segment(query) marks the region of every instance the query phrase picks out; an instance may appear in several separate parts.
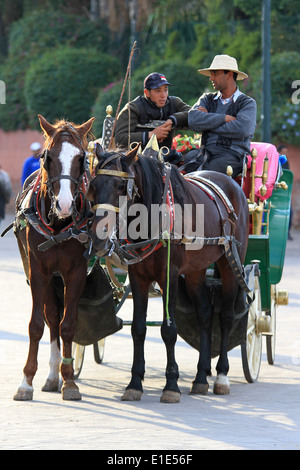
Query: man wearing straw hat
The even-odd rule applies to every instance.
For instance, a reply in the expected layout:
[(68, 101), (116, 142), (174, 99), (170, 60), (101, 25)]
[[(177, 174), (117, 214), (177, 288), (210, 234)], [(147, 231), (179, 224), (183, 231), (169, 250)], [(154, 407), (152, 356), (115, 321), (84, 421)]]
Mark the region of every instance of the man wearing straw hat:
[(227, 55), (216, 55), (209, 68), (197, 70), (202, 74), (208, 76), (216, 92), (203, 94), (189, 112), (188, 121), (189, 127), (195, 131), (202, 133), (201, 157), (199, 161), (200, 168), (225, 173), (229, 165), (233, 168), (233, 178), (242, 171), (244, 156), (250, 153), (250, 142), (254, 134), (256, 123), (256, 104), (255, 100), (241, 92), (237, 86), (236, 81), (246, 79), (248, 75), (239, 70), (236, 59)]

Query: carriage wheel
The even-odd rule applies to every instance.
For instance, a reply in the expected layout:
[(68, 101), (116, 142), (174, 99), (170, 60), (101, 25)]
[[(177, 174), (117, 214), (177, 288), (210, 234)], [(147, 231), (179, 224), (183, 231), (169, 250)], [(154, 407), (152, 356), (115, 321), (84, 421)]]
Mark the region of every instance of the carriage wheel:
[(95, 361), (97, 364), (101, 364), (103, 360), (104, 355), (105, 339), (106, 338), (104, 338), (93, 344), (94, 353), (94, 357)]
[(72, 345), (72, 356), (74, 359), (73, 365), (74, 371), (74, 380), (78, 379), (82, 369), (84, 357), (85, 350), (85, 346), (83, 346), (73, 342)]
[(248, 318), (246, 341), (241, 344), (242, 362), (243, 369), (246, 380), (251, 384), (257, 380), (259, 373), (261, 361), (262, 347), (262, 334), (258, 330), (258, 320), (261, 315), (261, 299), (259, 279), (255, 275), (254, 288), (254, 299), (249, 309)]
[(269, 332), (266, 336), (266, 344), (267, 360), (269, 365), (274, 365), (275, 361), (275, 353), (276, 331), (276, 312), (277, 306), (276, 291), (276, 287), (275, 285), (271, 285), (271, 299), (270, 324), (270, 328)]

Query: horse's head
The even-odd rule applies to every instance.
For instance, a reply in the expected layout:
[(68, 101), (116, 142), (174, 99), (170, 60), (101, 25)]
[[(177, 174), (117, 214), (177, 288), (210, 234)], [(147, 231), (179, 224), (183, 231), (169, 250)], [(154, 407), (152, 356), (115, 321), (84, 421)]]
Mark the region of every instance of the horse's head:
[(94, 214), (94, 219), (91, 228), (94, 238), (94, 246), (98, 252), (103, 256), (108, 252), (113, 243), (117, 230), (120, 229), (120, 223), (122, 223), (122, 211), (128, 199), (132, 199), (132, 193), (134, 185), (134, 174), (132, 164), (137, 158), (138, 145), (126, 155), (117, 151), (104, 152), (98, 146), (96, 149), (98, 163), (95, 169), (95, 176), (90, 183), (87, 198), (92, 202)]
[(40, 124), (46, 140), (44, 149), (42, 171), (43, 172), (44, 192), (48, 191), (51, 199), (51, 212), (59, 218), (63, 219), (71, 216), (75, 205), (75, 200), (79, 191), (83, 175), (86, 169), (86, 154), (87, 142), (86, 137), (92, 126), (94, 119), (93, 117), (82, 125), (76, 125), (63, 120), (51, 125), (43, 116), (39, 115)]

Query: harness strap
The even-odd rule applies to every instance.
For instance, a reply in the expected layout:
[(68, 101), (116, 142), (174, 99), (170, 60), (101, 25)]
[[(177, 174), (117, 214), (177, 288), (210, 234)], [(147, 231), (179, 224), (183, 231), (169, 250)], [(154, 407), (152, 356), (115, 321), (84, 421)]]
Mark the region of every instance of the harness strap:
[(115, 212), (119, 213), (120, 212), (120, 208), (116, 206), (114, 206), (110, 204), (104, 203), (100, 203), (102, 204), (97, 204), (92, 207), (93, 212), (96, 212), (97, 209), (101, 209)]
[(201, 183), (210, 188), (214, 191), (214, 193), (218, 195), (222, 201), (228, 212), (234, 221), (236, 221), (237, 217), (234, 209), (231, 202), (225, 193), (217, 184), (210, 180), (202, 176), (197, 172), (193, 172), (195, 173), (190, 173), (183, 177), (189, 181), (194, 182), (200, 182), (199, 186), (202, 190)]
[(101, 169), (97, 171), (97, 175), (104, 174), (104, 175), (115, 176), (128, 179), (129, 178), (130, 178), (134, 179), (134, 175), (131, 175), (127, 172), (120, 171), (116, 170), (105, 169)]
[(58, 181), (62, 179), (67, 179), (71, 181), (76, 185), (78, 184), (78, 180), (73, 177), (69, 175), (62, 175), (48, 179), (47, 183), (45, 184), (51, 184), (56, 181)]
[(70, 239), (73, 238), (77, 239), (80, 243), (85, 244), (87, 243), (89, 239), (89, 235), (85, 232), (83, 232), (75, 228), (70, 228), (70, 229), (64, 232), (62, 232), (57, 235), (50, 236), (50, 238), (46, 241), (42, 243), (38, 246), (38, 250), (42, 252), (46, 251), (53, 246)]
[(234, 237), (226, 236), (219, 236), (221, 237), (202, 238), (203, 242), (203, 245), (222, 245), (224, 248), (225, 255), (228, 261), (230, 266), (234, 273), (239, 284), (244, 291), (248, 293), (253, 291), (247, 284), (244, 277), (244, 270), (242, 265), (240, 259), (236, 246), (240, 244)]
[[(223, 245), (225, 254), (230, 266), (234, 273), (238, 282), (242, 289), (248, 293), (253, 291), (251, 290), (245, 281), (243, 269), (238, 252), (237, 247), (239, 243), (234, 237), (224, 234), (223, 236), (207, 238), (203, 237), (196, 237), (193, 239), (189, 239), (186, 237), (181, 241), (184, 243), (190, 243), (202, 241), (203, 245)], [(230, 222), (234, 224), (238, 220), (234, 209), (231, 203), (224, 191), (216, 184), (212, 181), (199, 175), (196, 172), (188, 174), (185, 178), (186, 180), (196, 184), (216, 203), (214, 192), (219, 196), (231, 218)], [(217, 204), (218, 208), (220, 210)]]
[[(163, 246), (163, 242), (161, 241), (163, 237), (163, 233), (165, 234), (167, 230), (163, 230), (162, 223), (161, 224), (161, 230), (160, 234), (158, 238), (150, 239), (139, 242), (130, 243), (126, 241), (127, 243), (118, 245), (119, 250), (123, 258), (125, 258), (127, 264), (134, 264), (144, 259)], [(164, 189), (162, 201), (163, 206), (168, 200), (169, 206), (171, 205), (170, 198), (168, 195), (169, 190), (172, 195), (172, 189), (170, 181), (171, 169), (171, 165), (166, 163), (165, 167), (166, 173), (163, 178), (164, 182)], [(171, 208), (172, 217), (170, 226), (171, 230), (173, 225), (174, 214), (173, 210)], [(137, 250), (143, 250), (143, 253), (139, 254), (140, 253), (133, 254), (133, 252)], [(160, 212), (160, 218), (162, 215)]]
[[(90, 207), (85, 203), (82, 208), (81, 214), (78, 214), (78, 218), (75, 225), (74, 221), (64, 228), (61, 232), (54, 236), (54, 231), (46, 222), (39, 210), (37, 201), (41, 187), (41, 181), (40, 174), (24, 192), (25, 196), (22, 193), (19, 203), (19, 210), (14, 224), (17, 229), (16, 223), (21, 224), (22, 220), (26, 221), (40, 234), (46, 238), (46, 241), (42, 243), (38, 246), (39, 251), (43, 252), (60, 243), (71, 238), (76, 238), (81, 244), (87, 244), (90, 238), (86, 231), (86, 226), (88, 222), (90, 214)], [(22, 207), (22, 203), (31, 191), (28, 207), (24, 208)]]

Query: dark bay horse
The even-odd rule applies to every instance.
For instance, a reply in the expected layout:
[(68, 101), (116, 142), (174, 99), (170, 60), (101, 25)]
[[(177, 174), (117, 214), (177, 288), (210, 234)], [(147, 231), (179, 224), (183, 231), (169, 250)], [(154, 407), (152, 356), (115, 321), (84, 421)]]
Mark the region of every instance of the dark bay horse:
[[(144, 345), (146, 330), (146, 320), (149, 286), (156, 280), (163, 293), (163, 318), (161, 333), (167, 351), (166, 384), (161, 398), (162, 402), (180, 402), (180, 392), (178, 384), (179, 371), (175, 358), (175, 347), (177, 332), (174, 315), (179, 275), (184, 274), (187, 293), (197, 313), (200, 329), (199, 363), (190, 393), (205, 394), (208, 390), (207, 376), (211, 374), (211, 353), (212, 308), (205, 287), (206, 268), (215, 262), (222, 280), (222, 306), (220, 314), (221, 342), (220, 353), (216, 368), (217, 376), (214, 386), (214, 394), (227, 394), (230, 390), (228, 376), (229, 364), (227, 354), (228, 337), (234, 320), (234, 307), (242, 291), (225, 253), (226, 239), (230, 247), (235, 244), (240, 263), (244, 262), (248, 240), (248, 206), (245, 196), (238, 184), (227, 176), (220, 173), (204, 171), (199, 173), (209, 184), (218, 184), (219, 190), (216, 194), (207, 184), (183, 177), (174, 165), (167, 165), (154, 158), (137, 155), (137, 148), (125, 155), (116, 151), (106, 153), (98, 151), (98, 163), (87, 196), (92, 202), (95, 213), (92, 229), (95, 238), (94, 243), (99, 255), (106, 255), (112, 250), (127, 262), (134, 306), (132, 328), (134, 351), (131, 380), (121, 400), (140, 400), (143, 391), (142, 384), (145, 370)], [(134, 217), (146, 207), (144, 218)], [(199, 217), (200, 225), (196, 220), (198, 209), (203, 215)], [(162, 207), (157, 219), (157, 205)], [(192, 228), (187, 228), (189, 221)]]
[[(15, 400), (31, 400), (33, 396), (33, 379), (37, 370), (37, 358), (39, 342), (43, 334), (45, 321), (49, 325), (51, 346), (50, 373), (43, 388), (44, 391), (59, 391), (59, 368), (63, 379), (62, 396), (64, 400), (79, 400), (81, 396), (73, 378), (73, 370), (71, 348), (76, 325), (78, 303), (86, 282), (87, 262), (84, 256), (85, 244), (88, 238), (86, 228), (90, 207), (85, 197), (87, 187), (86, 162), (87, 135), (92, 126), (94, 118), (81, 125), (77, 125), (64, 121), (51, 125), (43, 116), (39, 116), (40, 124), (45, 136), (45, 143), (41, 169), (26, 180), (23, 191), (16, 204), (16, 218), (14, 228), (26, 275), (31, 287), (32, 299), (32, 312), (29, 328), (29, 351), (27, 361), (23, 371), (25, 376), (14, 397)], [(62, 321), (59, 314), (53, 276), (58, 274), (62, 277), (64, 284), (64, 309)], [(60, 351), (60, 336), (63, 344), (62, 357)]]

